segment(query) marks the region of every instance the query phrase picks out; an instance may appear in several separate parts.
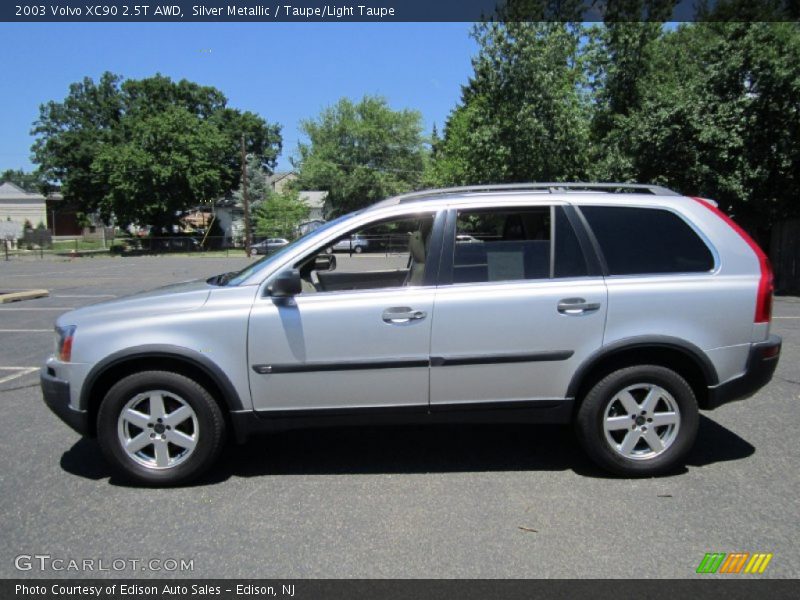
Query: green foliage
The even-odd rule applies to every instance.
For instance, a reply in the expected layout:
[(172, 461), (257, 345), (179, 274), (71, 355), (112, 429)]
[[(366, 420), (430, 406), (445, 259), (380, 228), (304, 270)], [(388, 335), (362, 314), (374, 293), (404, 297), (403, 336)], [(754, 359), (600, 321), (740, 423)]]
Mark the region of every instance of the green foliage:
[(393, 111), (384, 98), (365, 96), (359, 103), (343, 98), (335, 105), (324, 110), (318, 118), (301, 122), (301, 127), (310, 142), (299, 144), (297, 157), (293, 162), (298, 171), (297, 189), (329, 191), (328, 202), (334, 215), (360, 208), (388, 196), (417, 188), (421, 183), (426, 151), (423, 143), (420, 112), (408, 110)]
[(637, 180), (664, 183), (684, 193), (714, 198), (754, 232), (767, 227), (776, 220), (800, 214), (794, 191), (800, 183), (800, 113), (796, 99), (800, 96), (800, 30), (796, 23), (696, 23), (663, 35), (655, 41), (651, 68), (643, 80), (639, 105), (624, 115), (618, 115), (611, 133), (626, 142), (619, 145), (630, 164), (630, 177)]
[[(271, 190), (268, 181), (268, 172), (261, 163), (259, 157), (252, 155), (248, 155), (247, 160), (247, 182), (248, 200), (251, 206), (254, 206), (266, 199)], [(234, 191), (233, 196), (238, 204), (243, 204), (243, 187), (240, 182), (239, 187)]]
[(7, 169), (0, 174), (0, 184), (7, 182), (13, 183), (22, 189), (28, 192), (47, 192), (47, 187), (45, 183), (38, 172), (27, 172), (20, 170)]
[(671, 0), (628, 0), (611, 5), (613, 21), (587, 29), (566, 23), (487, 23), (477, 25), (473, 34), (481, 47), (473, 60), (474, 74), (463, 90), (461, 103), (450, 113), (441, 138), (434, 137), (424, 182), (429, 185), (530, 181), (596, 180), (660, 183), (685, 193), (713, 198), (756, 233), (779, 219), (800, 215), (800, 205), (795, 198), (800, 177), (800, 26), (795, 22), (747, 23), (697, 22), (671, 29), (630, 17), (643, 11), (656, 17), (671, 10)]
[(99, 213), (106, 221), (113, 216), (121, 223), (147, 224), (166, 229), (176, 222), (178, 212), (198, 203), (212, 200), (233, 190), (239, 182), (240, 138), (244, 133), (248, 152), (256, 156), (265, 168), (273, 168), (281, 146), (279, 126), (269, 124), (257, 115), (228, 108), (226, 98), (219, 90), (183, 80), (177, 82), (160, 75), (140, 80), (126, 80), (106, 72), (96, 83), (90, 77), (71, 85), (64, 102), (52, 101), (40, 107), (40, 116), (31, 132), (38, 137), (32, 149), (45, 179), (61, 182), (65, 200), (74, 202), (82, 213)]
[(93, 222), (89, 215), (83, 212), (78, 211), (76, 214), (76, 222), (79, 227), (84, 228), (92, 226)]
[(281, 194), (270, 192), (264, 201), (256, 205), (252, 211), (252, 215), (256, 234), (265, 237), (278, 237), (291, 238), (295, 235), (298, 225), (307, 219), (309, 214), (309, 207), (299, 199), (299, 192), (295, 190), (288, 190)]
[(438, 145), (431, 178), (441, 184), (568, 180), (584, 178), (588, 169), (589, 99), (585, 93), (585, 79), (580, 51), (581, 26), (567, 23), (539, 22), (492, 22), (476, 24), (472, 34), (481, 47), (473, 62), (474, 74), (463, 90), (461, 104), (451, 113), (445, 128), (443, 141)]
[(147, 223), (160, 228), (167, 227), (173, 223), (178, 212), (199, 201), (210, 200), (226, 192), (224, 182), (226, 175), (224, 165), (226, 141), (224, 135), (210, 123), (196, 119), (188, 110), (180, 107), (169, 107), (157, 114), (144, 116), (130, 123), (125, 142), (100, 148), (91, 165), (91, 172), (100, 180), (105, 180), (109, 188), (96, 206), (103, 215), (114, 215), (120, 223)]
[(611, 22), (603, 26), (592, 27), (589, 31), (589, 40), (585, 50), (587, 71), (594, 101), (591, 124), (592, 145), (590, 149), (591, 159), (590, 178), (602, 181), (627, 181), (635, 179), (626, 120), (632, 113), (641, 110), (642, 99), (656, 62), (656, 43), (662, 36), (662, 23), (644, 22)]

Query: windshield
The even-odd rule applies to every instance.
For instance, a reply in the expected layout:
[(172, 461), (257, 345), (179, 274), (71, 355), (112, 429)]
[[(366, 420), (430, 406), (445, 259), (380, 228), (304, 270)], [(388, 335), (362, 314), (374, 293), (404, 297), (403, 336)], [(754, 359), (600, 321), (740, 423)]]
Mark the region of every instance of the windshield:
[(299, 245), (315, 235), (320, 234), (357, 213), (349, 213), (326, 223), (322, 226), (305, 234), (287, 245), (280, 248), (273, 253), (267, 255), (260, 260), (250, 265), (238, 272), (227, 274), (219, 285), (227, 285), (231, 286), (240, 284), (259, 271), (268, 267), (277, 262), (285, 255), (291, 252)]

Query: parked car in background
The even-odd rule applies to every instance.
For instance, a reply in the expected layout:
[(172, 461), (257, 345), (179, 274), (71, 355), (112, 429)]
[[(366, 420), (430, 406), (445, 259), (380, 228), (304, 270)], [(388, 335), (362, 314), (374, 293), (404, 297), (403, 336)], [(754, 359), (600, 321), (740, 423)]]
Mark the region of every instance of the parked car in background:
[[(782, 339), (771, 333), (772, 273), (768, 259), (755, 242), (711, 201), (648, 185), (562, 183), (475, 187), (417, 192), (389, 199), (333, 221), (241, 270), (65, 312), (56, 322), (56, 350), (40, 371), (44, 400), (54, 412), (83, 436), (96, 436), (107, 460), (125, 475), (146, 484), (169, 485), (194, 479), (215, 461), (227, 436), (243, 443), (252, 433), (331, 424), (432, 423), (572, 423), (587, 454), (607, 471), (627, 476), (654, 476), (681, 466), (698, 433), (699, 412), (750, 396), (770, 381), (779, 359)], [(338, 261), (328, 251), (340, 240), (359, 240), (387, 228), (408, 240), (404, 253), (374, 253), (369, 260)], [(476, 234), (483, 243), (458, 243), (465, 231)], [(703, 443), (721, 443), (712, 434)]]
[(365, 239), (358, 235), (354, 235), (343, 238), (327, 249), (328, 254), (336, 251), (340, 251), (357, 253), (361, 253), (369, 247), (369, 243), (367, 239)]
[(456, 243), (480, 243), (483, 241), (476, 238), (471, 235), (465, 234), (456, 234)]
[(201, 246), (197, 238), (186, 236), (173, 236), (171, 237), (153, 237), (143, 238), (141, 241), (142, 246), (152, 251), (165, 252), (186, 252), (199, 250)]
[(256, 244), (251, 245), (251, 250), (256, 254), (269, 254), (291, 243), (287, 239), (281, 238), (269, 238)]

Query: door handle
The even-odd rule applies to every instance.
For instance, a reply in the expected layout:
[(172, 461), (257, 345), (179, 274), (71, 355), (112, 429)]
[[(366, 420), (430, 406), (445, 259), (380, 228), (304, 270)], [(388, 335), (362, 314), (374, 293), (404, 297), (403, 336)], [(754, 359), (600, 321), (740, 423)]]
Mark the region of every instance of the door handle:
[(409, 307), (395, 307), (386, 309), (383, 313), (382, 318), (384, 322), (392, 324), (400, 324), (422, 319), (426, 318), (427, 314), (425, 311), (415, 310)]
[(581, 315), (596, 311), (600, 308), (600, 303), (587, 302), (584, 298), (567, 298), (559, 301), (557, 307), (559, 313), (567, 315)]

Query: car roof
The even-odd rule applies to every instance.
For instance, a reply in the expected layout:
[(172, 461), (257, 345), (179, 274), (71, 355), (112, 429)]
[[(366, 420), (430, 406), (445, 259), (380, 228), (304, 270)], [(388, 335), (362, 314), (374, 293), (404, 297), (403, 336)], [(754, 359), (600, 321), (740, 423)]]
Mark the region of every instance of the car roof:
[(553, 195), (562, 196), (580, 195), (584, 198), (601, 199), (643, 197), (681, 197), (678, 193), (665, 187), (647, 184), (617, 183), (552, 182), (546, 183), (497, 184), (457, 187), (423, 190), (395, 196), (376, 203), (366, 209), (368, 211), (403, 205), (416, 204), (424, 205), (450, 201), (484, 203), (494, 201), (521, 199), (553, 199)]

